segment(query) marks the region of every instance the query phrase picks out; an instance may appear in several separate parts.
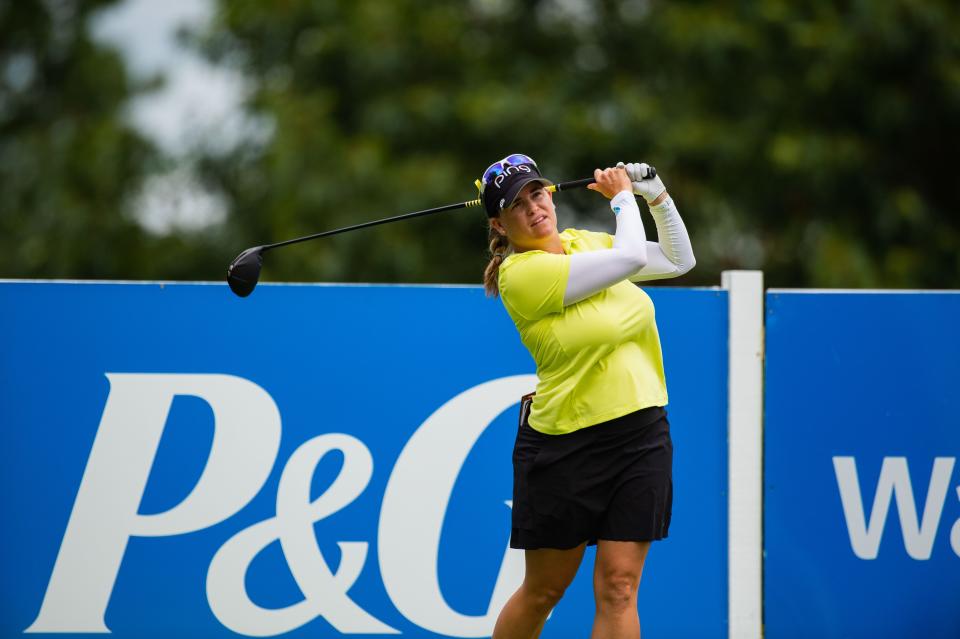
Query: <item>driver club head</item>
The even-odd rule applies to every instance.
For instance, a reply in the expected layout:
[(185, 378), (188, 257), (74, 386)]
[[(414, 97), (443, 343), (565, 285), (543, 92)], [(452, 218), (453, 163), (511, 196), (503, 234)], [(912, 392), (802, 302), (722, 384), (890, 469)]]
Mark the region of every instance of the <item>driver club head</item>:
[(227, 281), (231, 290), (239, 297), (247, 297), (254, 289), (258, 282), (263, 260), (262, 254), (263, 246), (248, 248), (236, 257), (228, 268)]

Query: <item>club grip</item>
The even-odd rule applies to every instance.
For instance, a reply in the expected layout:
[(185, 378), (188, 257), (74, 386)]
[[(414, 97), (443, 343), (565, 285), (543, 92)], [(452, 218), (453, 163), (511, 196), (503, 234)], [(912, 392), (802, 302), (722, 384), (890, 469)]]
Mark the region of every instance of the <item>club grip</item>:
[[(555, 191), (561, 191), (576, 188), (583, 188), (590, 184), (595, 183), (595, 179), (591, 177), (583, 179), (559, 183), (555, 185)], [(651, 179), (657, 176), (656, 168), (649, 166), (648, 175), (645, 179)]]

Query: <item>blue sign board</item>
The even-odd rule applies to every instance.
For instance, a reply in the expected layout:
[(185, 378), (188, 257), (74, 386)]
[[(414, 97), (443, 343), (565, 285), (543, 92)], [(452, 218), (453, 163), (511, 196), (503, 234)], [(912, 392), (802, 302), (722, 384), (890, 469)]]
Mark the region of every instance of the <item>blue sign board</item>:
[[(508, 550), (512, 453), (519, 397), (535, 386), (533, 363), (499, 301), (486, 299), (479, 287), (319, 286), (263, 285), (248, 299), (236, 299), (223, 284), (0, 283), (0, 451), (0, 507), (5, 521), (0, 534), (0, 637), (108, 632), (121, 638), (272, 636), (295, 637), (489, 637), (498, 610), (522, 577), (522, 553)], [(726, 380), (727, 298), (723, 291), (653, 288), (671, 398), (668, 408), (675, 446), (675, 503), (670, 538), (653, 546), (639, 593), (642, 625), (651, 636), (726, 637)], [(594, 608), (591, 590), (591, 554), (544, 629), (545, 639), (588, 635)]]
[(772, 290), (767, 296), (766, 320), (764, 597), (766, 637), (770, 639), (915, 637), (953, 639), (960, 637), (960, 405), (960, 293), (822, 293)]

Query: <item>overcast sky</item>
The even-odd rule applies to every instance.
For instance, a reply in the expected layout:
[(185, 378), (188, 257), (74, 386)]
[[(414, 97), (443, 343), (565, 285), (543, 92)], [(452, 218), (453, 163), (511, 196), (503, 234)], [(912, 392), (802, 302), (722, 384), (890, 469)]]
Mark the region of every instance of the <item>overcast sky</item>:
[[(99, 14), (93, 24), (94, 37), (118, 48), (123, 54), (129, 71), (136, 77), (148, 78), (161, 73), (167, 82), (163, 88), (132, 101), (127, 116), (139, 130), (172, 156), (182, 156), (198, 143), (230, 147), (244, 131), (244, 121), (239, 108), (244, 89), (242, 78), (235, 74), (213, 67), (177, 41), (177, 31), (182, 27), (200, 28), (211, 18), (212, 0), (127, 0)], [(183, 161), (170, 173), (149, 178), (134, 205), (136, 216), (146, 228), (158, 233), (165, 233), (174, 229), (199, 229), (223, 220), (226, 214), (223, 198), (209, 192), (196, 180), (189, 164)]]
[(224, 125), (237, 119), (237, 107), (243, 95), (243, 82), (237, 75), (212, 66), (177, 41), (176, 34), (180, 27), (201, 27), (211, 18), (212, 0), (127, 0), (99, 14), (94, 22), (94, 36), (121, 49), (131, 73), (144, 79), (158, 73), (165, 75), (167, 85), (163, 89), (138, 99), (131, 106), (130, 118), (143, 131), (172, 153), (183, 152), (197, 139), (226, 134)]

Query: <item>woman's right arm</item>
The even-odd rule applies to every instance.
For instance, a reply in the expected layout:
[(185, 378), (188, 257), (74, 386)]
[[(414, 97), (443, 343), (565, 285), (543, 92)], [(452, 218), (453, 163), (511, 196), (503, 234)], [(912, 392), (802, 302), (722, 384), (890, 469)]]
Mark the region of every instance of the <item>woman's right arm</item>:
[[(647, 243), (638, 205), (626, 172), (621, 169), (609, 169), (605, 171), (595, 170), (596, 183), (588, 186), (611, 198), (610, 205), (616, 217), (616, 230), (613, 241), (613, 246), (609, 249), (576, 253), (570, 256), (570, 267), (563, 302), (564, 306), (574, 304), (631, 276), (644, 268), (648, 261)], [(617, 171), (622, 174), (622, 180), (616, 175), (608, 175), (608, 171)]]

